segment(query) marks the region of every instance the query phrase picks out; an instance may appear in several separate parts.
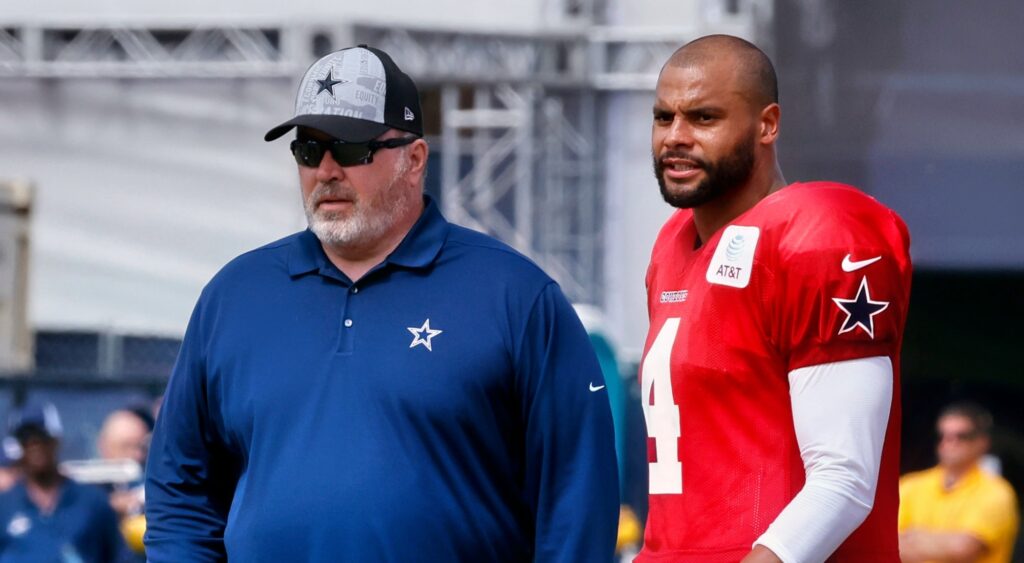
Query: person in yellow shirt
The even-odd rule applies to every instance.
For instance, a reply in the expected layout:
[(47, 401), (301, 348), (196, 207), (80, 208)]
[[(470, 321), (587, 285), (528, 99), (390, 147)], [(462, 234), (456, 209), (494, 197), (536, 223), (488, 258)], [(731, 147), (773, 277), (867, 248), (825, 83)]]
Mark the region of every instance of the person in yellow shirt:
[(945, 407), (938, 419), (938, 465), (931, 469), (906, 475), (900, 480), (900, 506), (899, 513), (900, 553), (903, 563), (938, 562), (1009, 563), (1011, 559), (1019, 522), (1016, 497), (1011, 485), (1004, 479), (983, 469), (979, 463), (990, 447), (992, 417), (984, 408), (971, 403), (958, 403)]

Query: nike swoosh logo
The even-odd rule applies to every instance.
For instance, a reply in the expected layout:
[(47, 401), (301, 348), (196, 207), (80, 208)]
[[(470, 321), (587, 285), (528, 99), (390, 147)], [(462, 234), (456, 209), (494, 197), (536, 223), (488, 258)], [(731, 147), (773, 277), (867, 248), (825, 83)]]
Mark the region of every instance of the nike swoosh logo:
[(605, 388), (605, 385), (596, 386), (591, 382), (589, 386), (589, 390), (592, 392), (595, 392)]
[(847, 254), (843, 259), (841, 267), (844, 272), (853, 272), (881, 260), (882, 256), (878, 256), (869, 259), (858, 261), (851, 261), (851, 255)]

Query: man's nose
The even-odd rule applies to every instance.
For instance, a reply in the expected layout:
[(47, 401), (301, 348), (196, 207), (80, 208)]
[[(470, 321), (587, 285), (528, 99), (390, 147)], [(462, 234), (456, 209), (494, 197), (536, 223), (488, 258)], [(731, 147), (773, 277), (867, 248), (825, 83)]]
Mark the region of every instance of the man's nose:
[(335, 161), (329, 151), (325, 151), (322, 159), (317, 169), (316, 177), (319, 182), (324, 184), (344, 178), (345, 173), (344, 168)]
[(676, 117), (669, 127), (664, 141), (667, 146), (682, 146), (689, 147), (693, 145), (692, 127), (689, 126), (683, 118)]

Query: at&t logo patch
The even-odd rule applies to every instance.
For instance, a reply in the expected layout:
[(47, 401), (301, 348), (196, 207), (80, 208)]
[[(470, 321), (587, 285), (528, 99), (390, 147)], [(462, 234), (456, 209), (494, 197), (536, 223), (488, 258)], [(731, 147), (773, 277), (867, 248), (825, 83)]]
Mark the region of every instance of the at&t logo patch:
[(740, 288), (744, 288), (749, 284), (754, 255), (759, 235), (759, 227), (730, 225), (726, 228), (721, 237), (706, 274), (706, 279), (710, 283)]

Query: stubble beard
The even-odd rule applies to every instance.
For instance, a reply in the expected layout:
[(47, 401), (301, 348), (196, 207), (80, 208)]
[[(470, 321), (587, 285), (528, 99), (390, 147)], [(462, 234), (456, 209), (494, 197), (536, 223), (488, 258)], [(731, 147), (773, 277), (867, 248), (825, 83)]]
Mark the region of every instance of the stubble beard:
[[(370, 199), (360, 199), (355, 191), (337, 183), (319, 184), (304, 202), (305, 212), (310, 229), (323, 244), (340, 247), (354, 247), (370, 245), (384, 236), (419, 203), (418, 194), (402, 185), (402, 178), (408, 171), (410, 164), (404, 153), (392, 176), (385, 187)], [(343, 212), (326, 211), (317, 209), (317, 204), (325, 198), (344, 198), (352, 201), (352, 208)]]
[[(714, 162), (710, 162), (679, 151), (669, 151), (659, 156), (652, 156), (654, 171), (662, 196), (667, 203), (677, 208), (689, 209), (703, 205), (733, 191), (748, 181), (753, 172), (755, 140), (751, 137), (746, 141), (738, 143), (729, 154)], [(705, 177), (691, 192), (672, 192), (667, 187), (664, 174), (664, 166), (661, 162), (661, 158), (679, 158), (693, 160), (705, 173)]]

